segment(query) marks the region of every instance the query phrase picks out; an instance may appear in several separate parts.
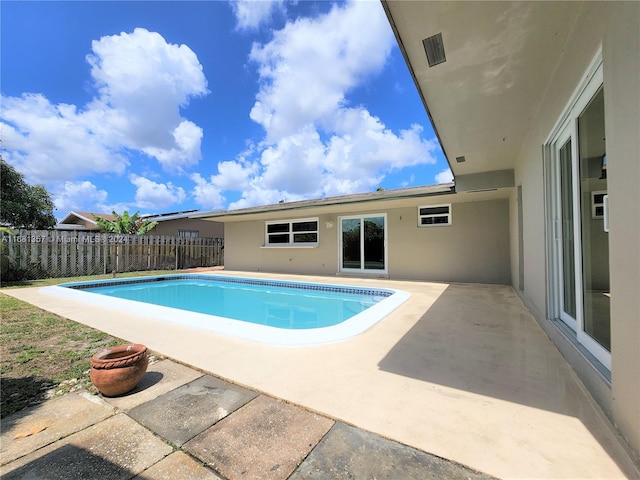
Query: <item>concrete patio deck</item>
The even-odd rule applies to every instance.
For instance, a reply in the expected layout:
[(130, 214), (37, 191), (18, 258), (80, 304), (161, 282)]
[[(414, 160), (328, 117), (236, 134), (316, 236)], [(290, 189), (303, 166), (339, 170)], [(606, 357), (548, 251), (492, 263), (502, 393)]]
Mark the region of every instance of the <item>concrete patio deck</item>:
[(290, 402), (306, 409), (499, 478), (639, 478), (638, 470), (623, 448), (615, 432), (568, 365), (509, 286), (390, 281), (378, 279), (307, 277), (224, 271), (217, 274), (237, 275), (396, 288), (411, 292), (411, 298), (380, 323), (358, 337), (342, 343), (306, 348), (283, 348), (257, 344), (158, 321), (146, 317), (115, 312), (47, 295), (35, 288), (17, 289), (3, 292), (60, 315), (133, 342), (146, 344), (150, 349), (251, 390)]

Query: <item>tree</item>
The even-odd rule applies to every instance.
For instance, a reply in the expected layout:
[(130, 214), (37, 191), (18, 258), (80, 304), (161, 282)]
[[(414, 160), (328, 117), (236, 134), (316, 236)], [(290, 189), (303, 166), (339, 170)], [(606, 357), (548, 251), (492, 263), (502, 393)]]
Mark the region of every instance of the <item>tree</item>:
[(52, 228), (56, 223), (56, 219), (53, 214), (54, 206), (49, 193), (43, 185), (30, 185), (26, 183), (22, 174), (0, 157), (1, 168), (0, 175), (0, 202), (1, 206), (0, 221), (4, 224), (15, 228), (38, 229), (45, 229)]
[(122, 216), (113, 211), (112, 213), (116, 220), (111, 221), (95, 215), (94, 218), (102, 231), (111, 233), (122, 234), (132, 234), (143, 235), (152, 229), (157, 225), (157, 221), (151, 222), (139, 217), (139, 212), (137, 212), (130, 217), (129, 212), (125, 210)]

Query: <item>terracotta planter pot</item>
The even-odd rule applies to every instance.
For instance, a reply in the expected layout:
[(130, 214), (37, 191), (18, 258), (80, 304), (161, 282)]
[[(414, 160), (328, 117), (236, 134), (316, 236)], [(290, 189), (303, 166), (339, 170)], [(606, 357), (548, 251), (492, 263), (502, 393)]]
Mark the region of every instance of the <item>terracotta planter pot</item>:
[(130, 391), (137, 385), (146, 371), (148, 364), (148, 355), (146, 346), (139, 344), (126, 345), (113, 347), (102, 350), (94, 355), (91, 360), (90, 380), (103, 395), (111, 397), (121, 395)]

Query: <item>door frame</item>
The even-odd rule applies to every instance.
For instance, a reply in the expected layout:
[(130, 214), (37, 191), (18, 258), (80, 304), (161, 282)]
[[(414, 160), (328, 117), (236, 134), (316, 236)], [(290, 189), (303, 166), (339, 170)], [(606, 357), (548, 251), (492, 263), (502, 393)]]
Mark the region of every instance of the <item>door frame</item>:
[[(580, 84), (573, 94), (570, 100), (543, 146), (545, 190), (547, 262), (547, 318), (561, 321), (575, 331), (577, 342), (586, 348), (602, 365), (611, 371), (611, 353), (604, 348), (585, 331), (584, 318), (584, 286), (582, 254), (582, 224), (580, 212), (580, 189), (578, 145), (579, 145), (577, 122), (580, 115), (603, 85), (602, 51), (598, 50)], [(562, 313), (562, 234), (560, 222), (560, 188), (558, 148), (571, 138), (573, 221), (574, 231), (576, 318), (574, 323)]]
[[(577, 156), (578, 152), (576, 135), (577, 131), (575, 120), (571, 119), (565, 123), (552, 144), (552, 158), (555, 182), (552, 201), (555, 227), (555, 245), (557, 262), (554, 267), (560, 289), (555, 293), (558, 297), (557, 310), (557, 316), (561, 320), (575, 332), (580, 330), (579, 318), (581, 318), (582, 292), (578, 289), (582, 282), (576, 281), (582, 278), (581, 257), (581, 243), (579, 225), (576, 221), (580, 217), (579, 191), (579, 181), (577, 173)], [(573, 237), (572, 251), (574, 258), (573, 279), (574, 286), (575, 318), (571, 317), (565, 310), (563, 290), (565, 280), (564, 269), (564, 259), (565, 255), (562, 220), (562, 186), (560, 157), (559, 150), (571, 140), (570, 154), (571, 158), (571, 201)]]

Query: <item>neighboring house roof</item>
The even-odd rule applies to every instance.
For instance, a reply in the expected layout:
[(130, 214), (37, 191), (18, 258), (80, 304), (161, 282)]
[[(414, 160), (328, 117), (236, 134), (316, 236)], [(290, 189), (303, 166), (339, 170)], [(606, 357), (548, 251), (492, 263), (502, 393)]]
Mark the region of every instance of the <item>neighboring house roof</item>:
[(94, 215), (105, 219), (110, 221), (115, 220), (115, 216), (113, 214), (97, 213), (85, 212), (77, 211), (79, 212), (72, 211), (59, 223), (78, 223), (79, 219), (87, 222), (95, 224), (97, 223), (94, 218)]
[(72, 211), (64, 217), (54, 228), (60, 230), (99, 230), (97, 223), (94, 218), (94, 215), (98, 216), (106, 220), (111, 221), (115, 220), (115, 216), (112, 214)]
[(189, 217), (224, 222), (242, 221), (257, 219), (280, 218), (284, 212), (294, 210), (310, 215), (321, 213), (339, 212), (347, 205), (356, 204), (360, 205), (375, 202), (377, 208), (399, 207), (408, 201), (413, 202), (417, 198), (449, 194), (454, 193), (454, 182), (443, 184), (363, 193), (291, 202), (283, 202), (276, 204), (246, 208), (235, 210), (202, 212), (193, 214)]
[[(94, 215), (109, 221), (113, 221), (117, 218), (112, 214), (71, 211), (55, 227), (55, 229), (62, 230), (78, 230), (95, 231), (99, 230), (97, 223), (94, 218)], [(164, 213), (160, 214), (155, 214), (143, 215), (139, 218), (152, 222), (161, 222), (173, 220), (192, 218), (192, 215), (200, 211), (197, 210), (187, 210), (185, 211)]]

